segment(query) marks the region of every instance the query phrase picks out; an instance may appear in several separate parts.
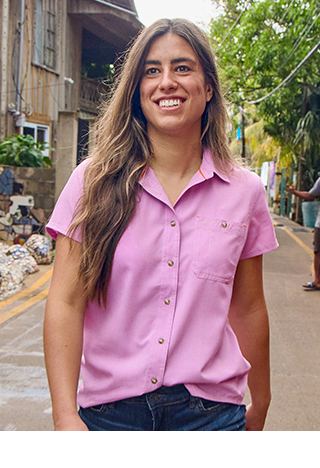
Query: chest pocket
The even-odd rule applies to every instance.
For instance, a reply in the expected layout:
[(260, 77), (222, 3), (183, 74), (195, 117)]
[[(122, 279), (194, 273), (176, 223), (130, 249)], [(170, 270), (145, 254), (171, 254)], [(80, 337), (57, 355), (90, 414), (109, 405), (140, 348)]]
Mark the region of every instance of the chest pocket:
[(244, 243), (246, 228), (244, 224), (224, 219), (211, 219), (197, 216), (194, 240), (193, 259), (193, 270), (197, 277), (221, 282), (228, 283), (233, 279), (239, 259)]

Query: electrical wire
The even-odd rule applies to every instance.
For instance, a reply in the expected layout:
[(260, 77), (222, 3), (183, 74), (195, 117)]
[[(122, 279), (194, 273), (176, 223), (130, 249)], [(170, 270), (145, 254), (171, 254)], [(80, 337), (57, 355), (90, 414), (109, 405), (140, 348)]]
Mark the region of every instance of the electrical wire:
[[(20, 23), (19, 21), (19, 29), (16, 29), (15, 34), (13, 41), (12, 52), (12, 62), (15, 62), (16, 45), (19, 39), (20, 43), (21, 27), (26, 23), (27, 29), (29, 25), (27, 20), (29, 20), (28, 9), (27, 3), (25, 5), (25, 10), (24, 17)], [(20, 90), (17, 85), (14, 67), (12, 67), (11, 75), (13, 84), (14, 84), (15, 90), (4, 93), (4, 94), (15, 93), (19, 95), (21, 100), (25, 103), (26, 107), (32, 104), (28, 104), (22, 95), (23, 89), (27, 76), (28, 71), (27, 67)], [(27, 45), (27, 58), (26, 62), (28, 65), (29, 57), (29, 48)], [(28, 36), (28, 28), (27, 30), (27, 38)]]
[(243, 10), (235, 21), (231, 27), (228, 31), (226, 35), (221, 43), (221, 44), (218, 45), (217, 50), (221, 47), (231, 32), (237, 24), (239, 21), (241, 17), (246, 10)]
[[(309, 32), (311, 28), (312, 28), (319, 17), (320, 16), (320, 12), (319, 10), (317, 17), (316, 17), (311, 25), (305, 33), (304, 32), (312, 19), (312, 17), (309, 21), (302, 32), (300, 36), (295, 43), (292, 48), (284, 63), (281, 66), (279, 70), (279, 72), (280, 72), (289, 60), (294, 52), (296, 51), (300, 44), (304, 39)], [(315, 9), (314, 14), (315, 14), (320, 8), (318, 5)]]
[(49, 91), (52, 98), (55, 102), (57, 104), (59, 112), (60, 111), (64, 109), (61, 107), (59, 102), (55, 97), (51, 90), (51, 86), (49, 84)]
[(283, 16), (280, 21), (280, 23), (282, 23), (288, 12), (292, 4), (295, 0), (291, 0), (291, 2), (287, 8)]
[(273, 90), (265, 96), (256, 100), (252, 101), (246, 101), (248, 100), (243, 101), (249, 104), (256, 104), (263, 101), (264, 100), (272, 95), (292, 79), (292, 78), (295, 74), (304, 64), (317, 50), (320, 46), (320, 40), (315, 47), (308, 53), (295, 69)]

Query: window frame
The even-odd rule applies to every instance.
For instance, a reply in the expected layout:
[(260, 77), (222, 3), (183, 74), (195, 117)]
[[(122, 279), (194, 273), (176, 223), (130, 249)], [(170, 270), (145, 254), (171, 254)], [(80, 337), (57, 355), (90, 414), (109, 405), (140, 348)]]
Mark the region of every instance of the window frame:
[(56, 72), (58, 63), (58, 18), (57, 14), (58, 10), (57, 5), (57, 0), (36, 0), (35, 9), (34, 46), (34, 64)]
[[(23, 127), (23, 134), (25, 134), (24, 131), (25, 128), (30, 128), (34, 129), (34, 138), (35, 142), (38, 142), (38, 129), (44, 130), (45, 134), (44, 142), (46, 142), (49, 146), (50, 144), (50, 126), (46, 125), (28, 122), (27, 121)], [(43, 151), (42, 150), (42, 154), (49, 157), (49, 149), (47, 149)]]

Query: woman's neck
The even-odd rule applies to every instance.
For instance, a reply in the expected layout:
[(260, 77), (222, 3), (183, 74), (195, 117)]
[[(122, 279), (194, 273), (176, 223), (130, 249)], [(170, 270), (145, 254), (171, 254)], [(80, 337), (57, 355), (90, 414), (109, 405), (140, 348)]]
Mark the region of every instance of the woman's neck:
[(156, 141), (150, 138), (153, 149), (153, 156), (150, 162), (150, 166), (158, 179), (173, 206), (183, 191), (187, 186), (200, 167), (202, 159), (202, 149), (199, 138), (196, 142), (191, 142), (189, 138), (182, 139), (170, 138), (166, 136), (159, 141)]
[(202, 157), (202, 148), (199, 139), (194, 142), (187, 138), (178, 138), (165, 136), (165, 138), (157, 139), (150, 138), (153, 150), (153, 156), (150, 162), (150, 167), (155, 171), (156, 175), (160, 174), (164, 176), (167, 174), (175, 177), (176, 178), (182, 178), (191, 173), (193, 175), (200, 168)]

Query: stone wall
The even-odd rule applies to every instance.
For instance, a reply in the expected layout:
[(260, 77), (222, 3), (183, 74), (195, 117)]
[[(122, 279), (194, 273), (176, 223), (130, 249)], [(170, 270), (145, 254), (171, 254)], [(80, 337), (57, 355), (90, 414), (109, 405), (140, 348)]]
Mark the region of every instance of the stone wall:
[(32, 195), (34, 198), (34, 209), (43, 209), (47, 220), (50, 216), (55, 204), (55, 168), (39, 168), (17, 167), (14, 171), (14, 178), (16, 182), (21, 183), (24, 185), (23, 195)]
[[(15, 182), (23, 185), (23, 196), (31, 195), (34, 199), (34, 209), (43, 209), (46, 221), (50, 216), (55, 204), (55, 167), (50, 168), (36, 167), (37, 168), (29, 167), (22, 167), (0, 166), (12, 170), (14, 183)], [(7, 211), (7, 204), (6, 200), (9, 200), (10, 195), (13, 195), (13, 188), (11, 194), (1, 194), (0, 197), (0, 205), (3, 211)]]

